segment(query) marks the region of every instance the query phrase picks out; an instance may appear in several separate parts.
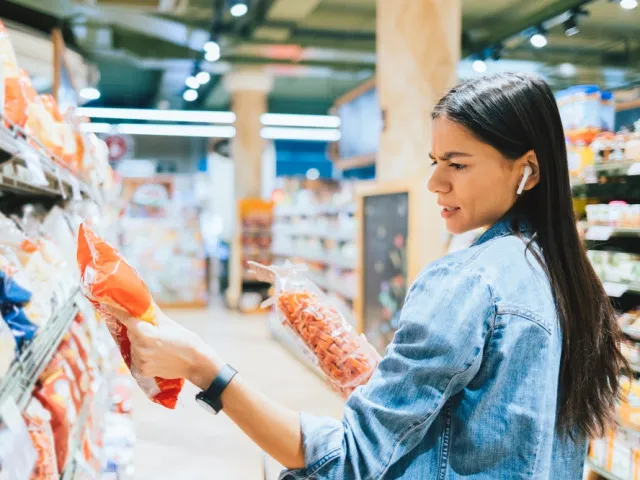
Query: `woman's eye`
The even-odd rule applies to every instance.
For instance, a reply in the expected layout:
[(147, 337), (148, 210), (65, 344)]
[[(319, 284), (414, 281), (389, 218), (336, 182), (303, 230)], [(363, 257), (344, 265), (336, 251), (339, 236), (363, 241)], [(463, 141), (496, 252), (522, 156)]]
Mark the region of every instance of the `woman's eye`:
[(463, 170), (468, 166), (459, 164), (454, 163), (450, 163), (449, 166), (457, 170)]
[(431, 163), (431, 165), (432, 167), (437, 165), (437, 161), (435, 160), (434, 159)]

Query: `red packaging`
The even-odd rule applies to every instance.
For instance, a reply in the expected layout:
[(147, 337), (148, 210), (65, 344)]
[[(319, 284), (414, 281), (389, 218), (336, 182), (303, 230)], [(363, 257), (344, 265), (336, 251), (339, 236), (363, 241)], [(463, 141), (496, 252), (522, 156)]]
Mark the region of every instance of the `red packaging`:
[(76, 405), (80, 403), (74, 386), (73, 375), (68, 366), (60, 356), (56, 355), (40, 378), (40, 385), (34, 392), (34, 396), (51, 415), (50, 424), (54, 435), (57, 462), (59, 472), (62, 473), (68, 458), (69, 438), (78, 413)]
[(128, 264), (118, 251), (83, 224), (79, 228), (77, 258), (81, 274), (81, 283), (84, 294), (87, 298), (105, 318), (107, 326), (118, 346), (127, 366), (141, 388), (152, 401), (171, 409), (175, 408), (179, 394), (184, 383), (184, 379), (147, 378), (140, 375), (131, 361), (131, 347), (126, 326), (110, 314), (107, 307), (122, 310), (137, 320), (157, 325), (156, 312), (150, 292), (135, 270)]

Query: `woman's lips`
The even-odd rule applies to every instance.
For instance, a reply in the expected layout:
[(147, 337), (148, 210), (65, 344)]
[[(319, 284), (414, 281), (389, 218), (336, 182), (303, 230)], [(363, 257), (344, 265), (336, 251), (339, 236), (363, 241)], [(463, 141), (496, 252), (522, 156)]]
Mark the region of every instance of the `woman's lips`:
[(442, 207), (441, 216), (446, 219), (449, 219), (460, 211), (460, 208), (456, 207)]

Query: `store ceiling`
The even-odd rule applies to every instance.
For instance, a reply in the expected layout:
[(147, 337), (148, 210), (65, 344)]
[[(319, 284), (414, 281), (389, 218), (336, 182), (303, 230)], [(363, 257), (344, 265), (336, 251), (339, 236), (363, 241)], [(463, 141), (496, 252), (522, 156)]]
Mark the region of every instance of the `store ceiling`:
[[(213, 73), (213, 79), (204, 89), (194, 108), (227, 108), (230, 98), (220, 79), (221, 75), (233, 68), (247, 66), (263, 66), (275, 76), (275, 87), (270, 96), (270, 110), (284, 112), (324, 113), (336, 97), (373, 75), (375, 66), (376, 0), (252, 0), (247, 16), (235, 20), (229, 13), (226, 0), (5, 0), (0, 15), (45, 31), (55, 24), (62, 24), (68, 42), (81, 50), (101, 68), (101, 103), (114, 106), (153, 106), (166, 99), (175, 107), (181, 106), (184, 81), (202, 55), (201, 50), (215, 22), (223, 47), (221, 60), (212, 64), (203, 61), (199, 67)], [(606, 0), (463, 0), (463, 49), (465, 54), (479, 53), (492, 54), (496, 45), (503, 44), (502, 61), (495, 64), (495, 68), (524, 68), (522, 61), (530, 62), (528, 68), (544, 73), (559, 88), (574, 83), (628, 84), (640, 81), (640, 8), (626, 12), (617, 3)], [(520, 32), (583, 3), (590, 14), (580, 18), (580, 34), (567, 38), (561, 25), (549, 29), (549, 46), (535, 50)], [(467, 68), (461, 67), (461, 76), (473, 75), (468, 61)]]

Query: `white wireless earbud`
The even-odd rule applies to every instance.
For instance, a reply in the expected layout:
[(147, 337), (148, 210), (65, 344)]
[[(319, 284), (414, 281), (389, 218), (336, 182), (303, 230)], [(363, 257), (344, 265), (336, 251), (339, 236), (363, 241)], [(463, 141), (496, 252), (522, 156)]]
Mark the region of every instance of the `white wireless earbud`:
[(524, 172), (522, 175), (522, 181), (521, 179), (520, 184), (518, 187), (518, 191), (515, 193), (518, 195), (522, 195), (522, 192), (524, 192), (524, 188), (527, 183), (527, 181), (533, 172), (533, 171), (529, 165), (528, 165), (524, 168)]
[(531, 167), (527, 165), (524, 170), (523, 176), (518, 188), (517, 193), (517, 195), (521, 195), (523, 192), (526, 185), (528, 179), (532, 173), (532, 169)]

